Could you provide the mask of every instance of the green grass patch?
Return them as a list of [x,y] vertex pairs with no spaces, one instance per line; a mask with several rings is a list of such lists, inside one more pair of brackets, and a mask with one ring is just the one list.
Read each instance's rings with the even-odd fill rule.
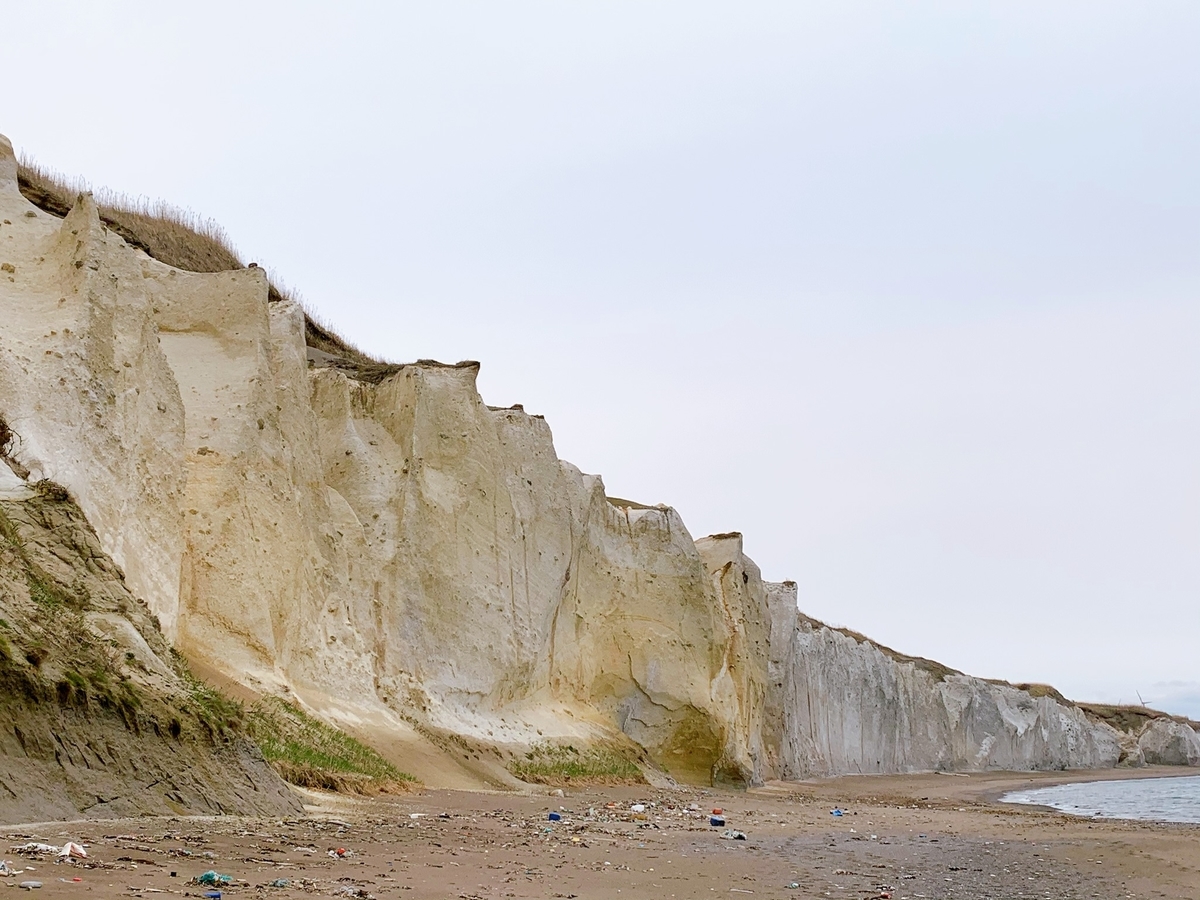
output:
[[201,723],[209,728],[214,735],[221,734],[227,731],[241,731],[244,725],[245,711],[242,703],[226,696],[217,689],[196,677],[188,666],[185,658],[172,647],[171,659],[174,670],[184,684],[188,697],[187,709],[195,714]]
[[63,605],[62,597],[52,584],[31,569],[27,573],[27,582],[30,598],[41,607],[49,610]]
[[66,670],[63,674],[65,679],[75,690],[86,693],[88,686],[87,680],[78,672],[74,670]]
[[264,756],[286,780],[301,786],[355,793],[369,793],[400,788],[417,783],[413,776],[398,769],[372,749],[351,736],[309,715],[297,707],[277,697],[265,697],[251,706],[246,717],[246,732],[260,747]]
[[24,548],[23,539],[14,524],[4,512],[0,509],[0,538],[7,544],[19,552],[23,552]]
[[621,784],[644,783],[645,779],[638,765],[620,753],[605,747],[592,747],[579,750],[573,746],[544,743],[535,746],[521,758],[514,759],[508,766],[510,772],[523,781],[540,784]]

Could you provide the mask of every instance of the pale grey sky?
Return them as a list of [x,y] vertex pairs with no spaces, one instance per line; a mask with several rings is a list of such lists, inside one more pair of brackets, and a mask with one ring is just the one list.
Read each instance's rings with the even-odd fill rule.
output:
[[796,579],[805,612],[982,676],[1051,682],[1076,699],[1147,701],[1200,718],[1200,4],[1186,3],[286,3],[89,3],[6,4],[0,130],[40,162],[100,185],[185,205],[225,226],[245,256],[272,268],[353,341],[391,359],[481,359],[484,398],[546,414],[561,456],[604,476],[611,494],[677,506],[694,535],[738,529],[768,579]]

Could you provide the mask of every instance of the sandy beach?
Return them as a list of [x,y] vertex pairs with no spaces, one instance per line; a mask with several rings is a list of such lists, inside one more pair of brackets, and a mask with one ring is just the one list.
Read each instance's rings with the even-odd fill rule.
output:
[[[224,896],[426,898],[694,898],[715,896],[884,898],[1194,898],[1200,895],[1200,826],[1076,819],[1045,809],[998,804],[995,798],[1009,790],[1082,779],[1187,775],[1189,770],[852,777],[801,783],[775,783],[743,794],[715,790],[612,787],[525,794],[437,791],[368,799],[308,792],[306,816],[290,820],[223,818],[153,818],[14,826],[0,830],[3,859],[25,872],[0,880],[9,890],[36,878],[44,898],[152,896],[161,892],[201,898],[215,889]],[[88,847],[88,859],[59,864],[48,854],[14,854],[11,849],[33,840],[59,846],[70,839]],[[189,881],[209,870],[232,877],[226,885],[207,886]],[[725,828],[708,824],[714,808],[723,810]]]

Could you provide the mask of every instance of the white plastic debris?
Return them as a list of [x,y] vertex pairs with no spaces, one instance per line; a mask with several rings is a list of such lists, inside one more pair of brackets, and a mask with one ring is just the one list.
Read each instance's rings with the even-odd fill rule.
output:
[[76,842],[69,841],[57,852],[58,858],[70,858],[87,859],[87,853],[84,847]]

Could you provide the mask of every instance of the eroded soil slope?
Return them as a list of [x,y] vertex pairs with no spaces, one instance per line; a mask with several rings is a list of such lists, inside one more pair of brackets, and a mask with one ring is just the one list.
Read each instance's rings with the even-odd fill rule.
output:
[[239,731],[241,708],[189,678],[185,666],[171,652],[153,616],[126,588],[122,573],[102,549],[81,512],[61,488],[44,483],[26,491],[7,491],[8,495],[32,497],[0,500],[0,821],[37,821],[78,816],[197,813],[283,814],[299,809],[294,796]]

